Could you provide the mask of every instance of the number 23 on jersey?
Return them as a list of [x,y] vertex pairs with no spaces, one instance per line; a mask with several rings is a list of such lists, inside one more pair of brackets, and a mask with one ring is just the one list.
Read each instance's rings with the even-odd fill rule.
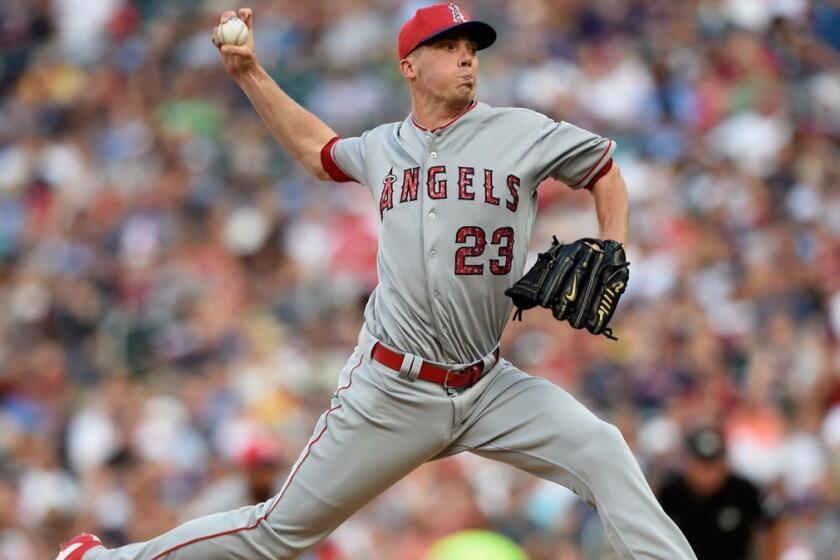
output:
[[[458,248],[455,255],[455,275],[483,275],[485,266],[483,262],[478,262],[485,251],[487,244],[487,234],[483,228],[476,226],[464,226],[457,231],[455,242],[464,246]],[[514,230],[510,227],[502,227],[495,230],[490,237],[491,251],[495,249],[497,256],[489,258],[489,271],[495,275],[504,275],[510,272],[513,258],[514,236]]]

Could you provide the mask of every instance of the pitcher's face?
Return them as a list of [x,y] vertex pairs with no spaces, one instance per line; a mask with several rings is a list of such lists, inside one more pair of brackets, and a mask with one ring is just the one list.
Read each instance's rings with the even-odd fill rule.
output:
[[406,78],[412,79],[416,90],[422,95],[438,99],[451,106],[466,105],[476,97],[478,62],[476,44],[468,38],[461,36],[444,36],[417,49],[407,57],[411,63],[411,75],[406,74]]

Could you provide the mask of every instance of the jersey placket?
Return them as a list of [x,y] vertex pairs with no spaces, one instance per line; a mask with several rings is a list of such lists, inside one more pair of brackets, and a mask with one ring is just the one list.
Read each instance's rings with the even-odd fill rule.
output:
[[435,331],[435,337],[443,348],[450,353],[454,350],[443,335],[441,326],[440,307],[441,290],[435,271],[443,264],[438,262],[441,257],[438,246],[439,242],[439,230],[438,226],[439,210],[437,201],[430,197],[428,185],[429,169],[437,165],[440,158],[438,152],[438,142],[440,138],[440,132],[422,131],[423,151],[423,163],[421,177],[427,181],[425,187],[421,191],[423,195],[419,197],[422,203],[420,220],[422,241],[424,249],[424,269],[430,313],[432,317]]

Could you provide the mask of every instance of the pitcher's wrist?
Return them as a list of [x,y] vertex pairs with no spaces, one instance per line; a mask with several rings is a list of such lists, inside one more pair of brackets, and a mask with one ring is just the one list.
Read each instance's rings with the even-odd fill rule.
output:
[[238,74],[234,78],[238,85],[243,88],[256,85],[264,78],[268,77],[267,73],[261,65],[255,64],[253,67]]

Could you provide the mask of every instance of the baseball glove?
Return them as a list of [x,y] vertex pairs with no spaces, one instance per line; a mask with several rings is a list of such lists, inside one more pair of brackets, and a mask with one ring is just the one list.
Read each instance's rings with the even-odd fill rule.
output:
[[521,319],[523,311],[538,306],[550,309],[557,320],[566,321],[576,329],[586,328],[590,333],[597,335],[601,334],[616,341],[608,324],[614,313],[620,297],[626,288],[629,277],[629,266],[622,245],[615,241],[584,238],[568,244],[562,244],[554,237],[552,245],[546,252],[540,253],[537,261],[531,269],[505,293],[518,309],[514,315],[514,320]]

